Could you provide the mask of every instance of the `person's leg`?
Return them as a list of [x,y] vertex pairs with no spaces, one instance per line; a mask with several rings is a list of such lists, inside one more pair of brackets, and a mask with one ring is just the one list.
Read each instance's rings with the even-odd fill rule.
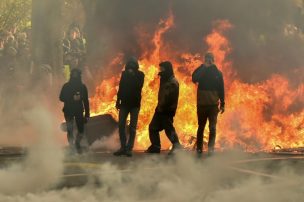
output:
[[119,111],[119,134],[121,146],[122,149],[125,149],[126,145],[126,135],[125,131],[127,116],[128,118],[129,110],[127,108],[123,107],[121,107],[121,109]]
[[67,136],[68,142],[70,147],[74,145],[74,141],[73,128],[74,117],[72,116],[71,116],[64,114],[65,119],[66,123],[67,131]]
[[119,111],[119,134],[121,146],[119,150],[115,152],[114,151],[114,155],[118,155],[117,156],[125,154],[126,146],[126,132],[125,134],[126,121],[129,113],[129,109],[125,107],[121,107],[121,109]]
[[174,120],[174,117],[171,115],[163,115],[162,124],[165,130],[165,133],[172,144],[172,148],[169,153],[170,154],[172,154],[174,150],[180,147],[181,147],[178,136],[175,129],[173,124]]
[[209,130],[209,135],[208,148],[208,152],[210,155],[214,152],[214,148],[216,136],[216,130],[217,118],[219,110],[217,106],[213,106],[209,108],[208,112]]
[[151,146],[145,151],[148,153],[159,153],[161,148],[159,132],[162,130],[161,125],[161,121],[159,113],[155,112],[155,113],[150,124],[149,125],[149,136],[151,144]]
[[197,112],[198,122],[197,139],[197,151],[198,153],[202,153],[203,149],[203,141],[204,131],[207,120],[206,107],[202,106],[197,106]]
[[138,120],[138,116],[139,114],[140,108],[132,108],[130,111],[130,118],[129,135],[130,133],[129,139],[127,145],[127,149],[128,151],[132,151],[134,144],[136,133],[137,124]]
[[82,152],[81,148],[80,143],[84,135],[84,117],[82,113],[81,114],[77,114],[75,117],[77,127],[78,131],[75,142],[75,146],[77,150],[78,153],[82,153]]

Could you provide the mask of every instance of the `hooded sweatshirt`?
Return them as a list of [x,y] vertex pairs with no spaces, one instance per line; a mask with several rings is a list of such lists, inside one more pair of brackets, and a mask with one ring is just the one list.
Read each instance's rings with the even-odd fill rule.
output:
[[178,103],[179,93],[179,84],[176,78],[175,78],[172,66],[170,62],[164,62],[159,65],[163,67],[164,67],[165,71],[159,73],[160,79],[160,86],[158,94],[158,104],[156,110],[161,113],[172,115],[174,116],[175,115]]
[[192,75],[192,80],[194,83],[198,83],[197,98],[197,105],[204,106],[211,106],[218,105],[220,100],[220,102],[223,107],[225,103],[225,99],[224,84],[223,77],[221,72],[214,64],[208,67],[204,65],[202,65],[196,69]]
[[144,82],[144,73],[138,70],[139,68],[138,62],[136,60],[132,59],[132,60],[128,61],[125,67],[125,71],[122,72],[121,79],[119,85],[119,89],[117,95],[117,99],[121,106],[124,107],[132,108],[136,107],[140,107],[141,101],[141,94]]
[[[65,83],[61,90],[60,95],[59,97],[60,101],[64,102],[63,112],[67,115],[70,116],[82,114],[85,110],[85,115],[86,117],[90,117],[90,112],[87,87],[81,82],[81,80],[80,73],[78,78],[71,77],[69,81],[70,82]],[[80,100],[76,99],[75,101],[74,97],[75,95],[80,97]]]

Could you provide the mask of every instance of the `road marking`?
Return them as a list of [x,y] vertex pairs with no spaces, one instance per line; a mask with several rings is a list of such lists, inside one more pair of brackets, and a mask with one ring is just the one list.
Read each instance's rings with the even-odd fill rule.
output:
[[239,160],[232,162],[235,164],[239,164],[252,162],[263,161],[278,160],[288,160],[293,159],[300,160],[304,160],[304,156],[297,156],[295,157],[273,157],[263,158],[249,159],[243,160]]
[[251,170],[238,168],[233,166],[230,166],[226,167],[236,171],[248,174],[264,177],[273,178],[271,179],[287,180],[287,178],[280,177],[278,176],[265,173],[255,171]]

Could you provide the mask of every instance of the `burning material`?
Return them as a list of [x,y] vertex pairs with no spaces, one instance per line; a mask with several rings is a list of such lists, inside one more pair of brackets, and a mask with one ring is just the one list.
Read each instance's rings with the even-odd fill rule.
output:
[[276,148],[271,151],[276,154],[280,154],[293,155],[304,155],[304,147],[293,148],[289,148],[283,149],[279,147]]
[[[215,56],[215,62],[223,73],[226,85],[226,112],[219,117],[216,147],[222,149],[237,147],[247,151],[270,150],[274,148],[278,145],[283,148],[297,147],[304,146],[303,127],[304,129],[304,110],[302,104],[297,110],[293,110],[295,103],[304,103],[304,83],[296,88],[291,88],[287,79],[280,75],[274,75],[267,80],[254,84],[245,83],[238,79],[237,72],[234,71],[233,62],[227,58],[233,49],[228,39],[225,35],[227,31],[233,29],[233,25],[227,20],[223,20],[214,22],[213,29],[209,35],[204,38],[204,42],[208,45],[208,51],[212,51]],[[140,64],[140,68],[145,74],[145,82],[142,94],[142,104],[138,123],[137,138],[135,142],[135,149],[146,149],[150,144],[148,136],[148,126],[152,118],[153,112],[157,103],[157,91],[159,83],[158,75],[158,64],[162,59],[170,60],[173,64],[176,76],[180,83],[180,95],[178,108],[175,120],[175,124],[177,132],[183,145],[190,148],[194,147],[197,127],[196,104],[196,87],[191,81],[191,73],[202,63],[199,54],[183,53],[171,50],[170,47],[163,38],[163,34],[171,28],[174,24],[174,17],[171,12],[168,19],[160,22],[153,39],[154,47],[153,51],[147,50],[142,53]],[[96,94],[91,99],[92,112],[96,114],[111,114],[116,120],[118,117],[118,113],[115,107],[117,89],[119,78],[118,74],[102,82],[96,89]],[[164,144],[162,148],[168,148],[170,145],[168,140],[163,139]],[[205,139],[208,135],[208,130],[205,130]],[[116,58],[114,63],[119,63]]]

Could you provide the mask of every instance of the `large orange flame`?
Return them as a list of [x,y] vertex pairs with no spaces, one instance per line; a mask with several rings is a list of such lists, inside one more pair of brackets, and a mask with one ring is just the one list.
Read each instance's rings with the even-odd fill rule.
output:
[[[248,84],[241,82],[233,68],[233,62],[226,59],[232,50],[229,40],[225,37],[225,33],[233,27],[229,21],[224,20],[214,22],[213,29],[209,35],[203,39],[208,46],[208,50],[213,52],[215,56],[217,65],[222,71],[225,79],[226,89],[226,111],[223,115],[219,115],[216,147],[219,149],[232,148],[237,147],[247,151],[269,150],[278,147],[295,147],[304,146],[304,112],[303,108],[293,113],[287,113],[290,106],[296,101],[304,101],[303,95],[304,91],[304,85],[299,86],[297,89],[291,89],[286,78],[279,75],[274,75],[266,81],[256,84]],[[196,105],[196,87],[191,81],[191,73],[202,63],[199,54],[182,53],[178,59],[172,51],[171,52],[163,39],[163,34],[174,25],[174,17],[171,12],[167,20],[163,20],[159,23],[159,27],[156,31],[153,38],[154,50],[143,53],[144,58],[140,60],[140,68],[145,74],[145,82],[142,94],[142,106],[140,111],[135,149],[146,149],[150,144],[148,136],[148,127],[154,112],[157,102],[157,94],[159,86],[158,71],[158,65],[161,59],[169,60],[174,64],[176,76],[180,83],[180,95],[178,109],[175,119],[175,126],[181,141],[185,147],[193,147],[195,143],[196,132],[197,128]],[[119,76],[115,74],[112,78],[105,80],[97,87],[95,96],[90,99],[93,114],[101,114],[110,113],[116,120],[118,117],[118,113],[115,107],[117,88],[119,80]],[[165,149],[171,146],[165,135],[161,135],[162,147]],[[113,63],[120,63],[119,58],[114,58]],[[208,127],[206,127],[205,134],[206,141],[208,136]],[[166,49],[165,53],[161,53],[161,48]]]

